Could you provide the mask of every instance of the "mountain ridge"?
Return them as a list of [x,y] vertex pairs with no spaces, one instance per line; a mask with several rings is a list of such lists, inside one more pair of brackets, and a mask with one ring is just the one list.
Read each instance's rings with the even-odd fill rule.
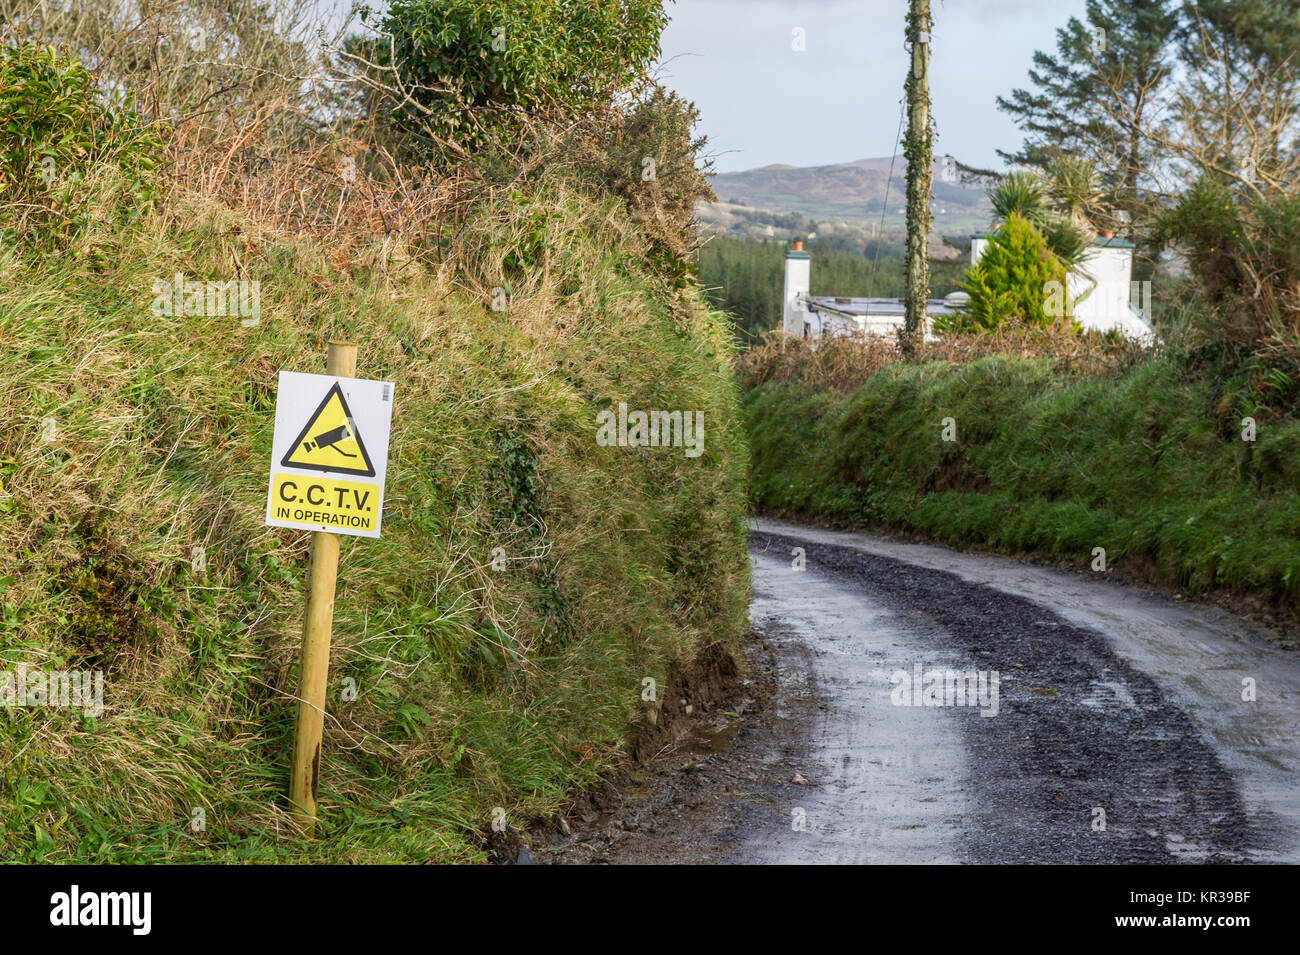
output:
[[[846,162],[809,166],[772,164],[748,170],[715,174],[713,181],[714,190],[722,202],[780,213],[787,212],[861,219],[879,215],[887,197],[890,207],[886,213],[897,213],[905,193],[906,162],[902,155],[864,158]],[[951,215],[985,215],[988,203],[983,188],[965,185],[955,180],[955,166],[945,163],[948,157],[941,157],[933,162],[933,196],[937,208],[951,208]],[[893,205],[896,196],[900,205]]]
[[[760,238],[844,235],[854,245],[874,239],[896,240],[905,233],[906,160],[900,154],[814,166],[771,164],[753,169],[715,174],[712,185],[719,201],[701,204],[696,213],[705,228],[739,237]],[[933,163],[932,244],[942,235],[963,236],[987,227],[991,208],[983,187],[961,184],[949,157],[941,157]]]

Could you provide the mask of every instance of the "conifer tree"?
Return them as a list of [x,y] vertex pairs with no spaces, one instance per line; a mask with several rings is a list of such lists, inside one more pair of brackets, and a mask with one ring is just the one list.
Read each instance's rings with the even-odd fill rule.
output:
[[997,106],[1012,117],[1027,137],[1018,153],[1000,153],[1006,161],[1045,170],[1064,153],[1093,161],[1120,206],[1134,214],[1140,214],[1138,197],[1143,171],[1158,161],[1146,128],[1159,119],[1160,96],[1169,80],[1179,8],[1175,0],[1088,0],[1084,19],[1072,18],[1057,33],[1056,53],[1035,52],[1029,78],[1033,88],[1015,90],[1008,98],[998,97]]

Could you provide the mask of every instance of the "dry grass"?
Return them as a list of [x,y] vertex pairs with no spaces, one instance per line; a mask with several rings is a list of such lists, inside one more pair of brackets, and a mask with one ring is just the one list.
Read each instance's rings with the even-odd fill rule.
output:
[[[736,368],[742,388],[750,389],[771,381],[799,381],[814,390],[845,394],[853,391],[886,366],[903,361],[896,340],[867,333],[812,340],[789,337],[773,331],[739,357]],[[916,363],[943,362],[960,366],[990,355],[1026,358],[1050,358],[1065,373],[1102,374],[1126,368],[1152,354],[1152,350],[1128,339],[1109,339],[1097,333],[1074,334],[1070,332],[1043,330],[1010,330],[992,334],[981,333],[947,336],[933,342],[926,342],[918,349]]]

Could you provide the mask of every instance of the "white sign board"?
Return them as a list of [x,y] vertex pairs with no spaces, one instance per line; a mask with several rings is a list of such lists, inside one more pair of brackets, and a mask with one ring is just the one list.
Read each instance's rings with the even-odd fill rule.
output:
[[380,531],[394,387],[391,382],[280,371],[266,515],[267,525],[379,538]]

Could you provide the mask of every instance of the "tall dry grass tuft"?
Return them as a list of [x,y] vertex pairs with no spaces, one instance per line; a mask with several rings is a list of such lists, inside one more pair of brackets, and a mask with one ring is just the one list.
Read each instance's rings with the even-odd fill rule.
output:
[[[411,254],[445,222],[450,222],[474,196],[463,173],[437,174],[398,162],[388,151],[371,147],[364,136],[315,143],[279,153],[257,148],[259,131],[256,119],[228,138],[212,138],[210,130],[187,127],[177,129],[171,140],[175,192],[201,196],[238,210],[250,221],[284,236],[304,236],[328,243],[339,263],[358,255],[366,264]],[[258,117],[274,112],[276,105],[259,110]]]
[[741,353],[737,363],[737,371],[742,388],[753,388],[771,381],[800,381],[815,389],[840,393],[851,391],[873,374],[902,358],[896,340],[866,333],[833,337],[817,341],[784,335],[778,331],[766,333],[758,344]]
[[82,60],[105,92],[133,94],[134,108],[167,137],[167,207],[196,198],[219,202],[258,226],[285,236],[309,236],[329,244],[338,262],[401,259],[429,247],[428,236],[439,238],[445,222],[454,232],[488,189],[465,167],[398,160],[396,143],[372,119],[403,92],[359,66],[346,54],[347,35],[372,33],[359,20],[356,7],[343,11],[319,0],[193,0],[124,4],[111,0],[88,0],[69,5],[0,0],[0,19],[7,42],[25,40],[53,44]]

